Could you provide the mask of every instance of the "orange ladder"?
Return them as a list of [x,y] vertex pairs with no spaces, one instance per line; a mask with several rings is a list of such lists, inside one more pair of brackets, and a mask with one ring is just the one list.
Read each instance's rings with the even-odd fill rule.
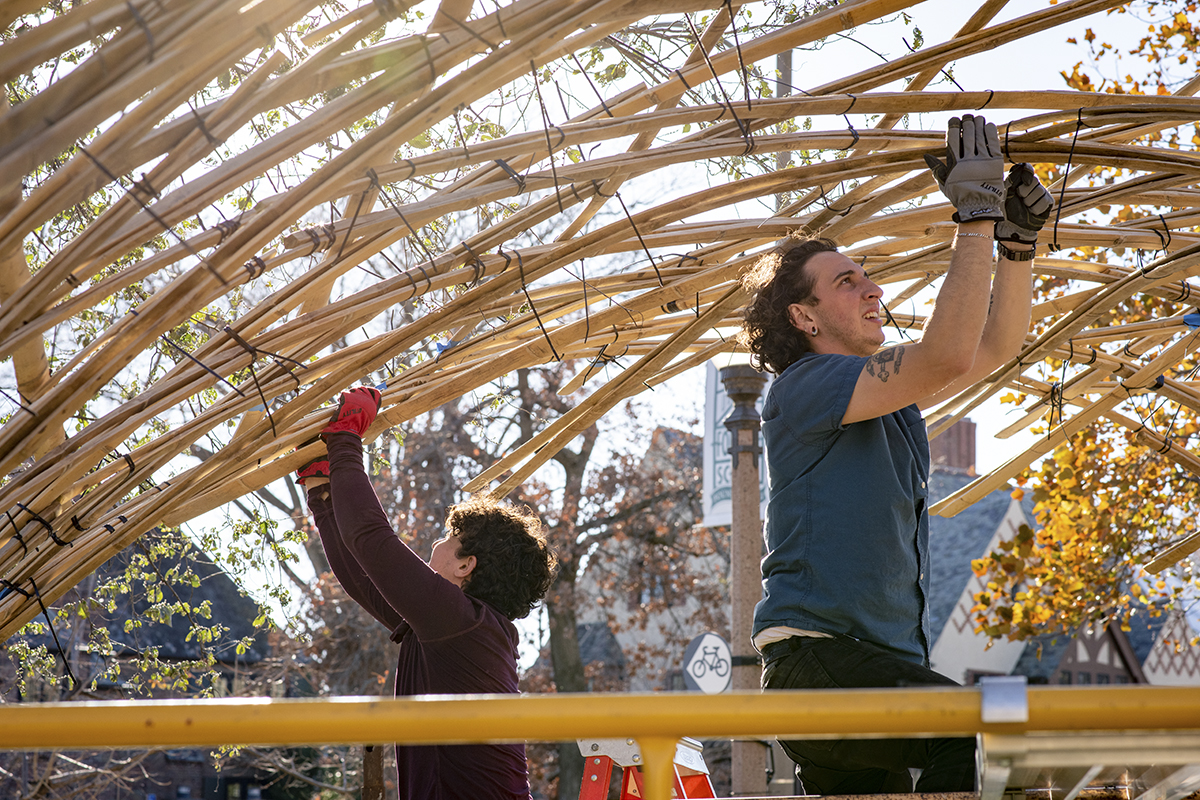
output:
[[[585,767],[579,796],[581,800],[607,800],[613,765],[623,768],[620,800],[639,800],[644,797],[643,779],[640,767],[642,760],[640,750],[634,739],[587,739],[577,741],[585,760]],[[684,737],[676,746],[676,752],[673,759],[674,779],[673,798],[715,798],[699,741]]]

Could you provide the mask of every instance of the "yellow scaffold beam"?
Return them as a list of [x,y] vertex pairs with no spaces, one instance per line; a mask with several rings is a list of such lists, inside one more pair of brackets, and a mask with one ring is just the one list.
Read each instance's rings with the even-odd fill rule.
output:
[[1141,687],[1029,687],[1027,723],[983,723],[980,690],[974,687],[735,693],[711,696],[683,694],[560,694],[513,696],[429,696],[394,699],[355,697],[274,700],[269,698],[9,704],[0,707],[0,749],[69,749],[252,745],[344,744],[382,742],[417,744],[484,742],[561,741],[582,738],[636,737],[641,744],[654,797],[670,797],[670,758],[678,738],[840,737],[1017,734],[1036,731],[1200,729],[1200,687]]

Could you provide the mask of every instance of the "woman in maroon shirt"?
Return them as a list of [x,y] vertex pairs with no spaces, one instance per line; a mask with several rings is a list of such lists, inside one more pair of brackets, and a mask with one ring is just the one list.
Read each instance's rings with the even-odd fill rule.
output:
[[[388,628],[400,646],[395,695],[483,693],[517,693],[517,632],[512,621],[526,616],[547,592],[554,575],[557,561],[544,536],[541,523],[531,512],[478,497],[450,508],[446,535],[434,544],[428,564],[420,559],[393,531],[364,470],[361,436],[373,420],[381,402],[378,390],[361,386],[343,393],[334,421],[322,432],[329,456],[302,467],[297,476],[305,489],[331,568],[348,594]],[[510,745],[396,746],[399,797],[433,800],[460,798],[529,798],[524,746]]]

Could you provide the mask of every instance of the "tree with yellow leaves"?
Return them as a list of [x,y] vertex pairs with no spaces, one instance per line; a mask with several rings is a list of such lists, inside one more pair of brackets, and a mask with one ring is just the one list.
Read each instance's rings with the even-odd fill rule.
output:
[[[1081,627],[1119,622],[1126,629],[1135,615],[1159,615],[1166,606],[1180,607],[1198,596],[1200,581],[1189,558],[1172,565],[1152,562],[1168,548],[1198,533],[1200,478],[1190,453],[1200,448],[1200,411],[1186,394],[1171,389],[1196,377],[1198,364],[1186,360],[1140,394],[1133,394],[1103,419],[1076,434],[1018,477],[1014,498],[1031,497],[1037,529],[1026,526],[971,566],[987,585],[974,597],[977,629],[992,638],[1023,639],[1046,633],[1071,633]],[[1194,0],[1140,0],[1110,11],[1145,23],[1147,32],[1132,46],[1104,42],[1089,28],[1082,38],[1089,55],[1061,74],[1068,85],[1080,91],[1126,94],[1193,95],[1200,86],[1195,70],[1200,49],[1200,16]],[[1132,324],[1198,311],[1194,305],[1143,294],[1130,299],[1096,322],[1096,327]],[[1058,425],[1087,390],[1072,392],[1072,379],[1084,374],[1076,365],[1056,362],[1061,374],[1046,375],[1052,386],[1043,433]],[[1189,151],[1200,147],[1200,124],[1140,132],[1139,143]],[[1059,255],[1084,262],[1138,266],[1151,254],[1120,249],[1080,248]],[[1081,220],[1111,225],[1148,215],[1147,208],[1116,205],[1100,209],[1108,217]],[[1042,301],[1065,295],[1071,288],[1066,278],[1042,278],[1036,287]],[[1093,185],[1112,184],[1129,172],[1115,166],[1092,169],[1086,179]],[[1143,357],[1163,342],[1148,337],[1124,348],[1124,357]],[[1060,199],[1064,174],[1042,167],[1038,174]],[[1026,396],[1014,393],[1001,399],[1020,404]],[[1112,388],[1101,380],[1090,389]]]

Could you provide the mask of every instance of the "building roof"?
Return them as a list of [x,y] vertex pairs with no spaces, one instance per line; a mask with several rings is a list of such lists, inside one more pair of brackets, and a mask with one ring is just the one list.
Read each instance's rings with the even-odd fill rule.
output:
[[[1009,491],[995,490],[978,502],[951,518],[930,516],[930,591],[929,604],[932,639],[936,641],[954,610],[955,605],[972,576],[971,561],[982,556],[993,535],[1007,512],[1012,499]],[[931,504],[953,493],[973,480],[973,476],[962,470],[934,467],[930,475],[929,488]]]

